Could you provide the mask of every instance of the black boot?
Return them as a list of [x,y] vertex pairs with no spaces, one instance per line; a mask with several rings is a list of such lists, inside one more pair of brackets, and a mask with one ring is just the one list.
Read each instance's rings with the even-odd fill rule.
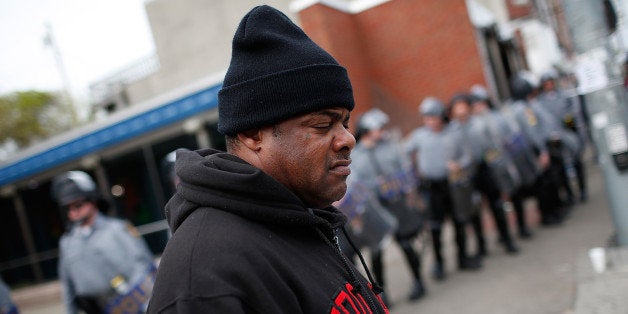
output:
[[456,242],[458,257],[458,266],[460,270],[475,270],[481,268],[481,258],[477,256],[471,257],[467,254],[466,240],[465,229],[465,223],[458,221],[454,221],[455,234]]
[[529,239],[533,236],[527,225],[524,208],[523,203],[524,199],[523,195],[524,193],[523,191],[519,191],[511,196],[511,201],[515,211],[519,233],[519,237],[522,239]]
[[512,241],[508,241],[504,244],[504,248],[507,254],[515,254],[519,253],[519,249]]
[[462,270],[478,270],[482,267],[481,260],[480,258],[474,257],[461,257],[463,258],[459,258],[459,269]]
[[579,199],[580,203],[586,203],[588,199],[588,196],[586,191],[581,191],[580,193],[580,197]]
[[425,296],[426,292],[426,290],[421,280],[417,279],[414,283],[411,292],[409,296],[409,300],[414,301],[419,299]]
[[442,247],[441,242],[441,233],[440,229],[434,229],[430,232],[432,232],[432,241],[435,258],[435,263],[432,271],[432,275],[435,280],[440,281],[445,280],[444,260],[441,251]]
[[433,268],[432,273],[433,278],[438,281],[443,281],[446,277],[444,267],[442,263],[436,263]]
[[479,214],[472,216],[471,222],[476,238],[478,248],[476,253],[479,257],[483,258],[487,256],[486,242],[480,216]]
[[523,226],[520,226],[519,229],[519,237],[522,239],[530,239],[532,236],[532,234],[527,227]]

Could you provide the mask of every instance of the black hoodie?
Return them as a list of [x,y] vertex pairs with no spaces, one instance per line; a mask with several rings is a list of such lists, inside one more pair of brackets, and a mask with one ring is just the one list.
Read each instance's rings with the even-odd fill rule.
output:
[[165,213],[173,234],[162,256],[148,312],[157,313],[347,313],[383,313],[388,311],[381,305],[381,299],[373,294],[368,283],[339,251],[337,244],[338,233],[346,221],[345,216],[335,208],[310,209],[293,193],[277,181],[234,155],[210,149],[198,151],[183,151],[178,153],[175,169],[181,181],[176,193],[166,206]]

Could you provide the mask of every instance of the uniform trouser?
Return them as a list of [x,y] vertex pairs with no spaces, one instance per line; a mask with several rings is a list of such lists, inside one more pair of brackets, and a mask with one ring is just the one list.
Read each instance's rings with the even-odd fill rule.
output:
[[[495,221],[499,234],[505,245],[509,245],[513,242],[510,234],[499,187],[496,184],[491,175],[488,167],[485,163],[481,163],[478,168],[478,170],[474,181],[476,189],[487,199],[489,207]],[[473,224],[480,242],[479,245],[480,250],[482,250],[484,245],[484,237],[481,224],[481,220],[478,213],[477,218],[473,218]]]
[[580,196],[582,198],[586,197],[587,193],[586,179],[586,175],[584,167],[582,160],[582,156],[577,156],[574,160],[574,167],[576,172]]
[[[573,161],[573,165],[576,175],[580,197],[585,197],[586,193],[586,185],[584,169],[581,158],[577,156]],[[566,170],[566,165],[564,165],[561,170],[561,181],[562,185],[565,189],[567,195],[568,201],[573,201],[575,195],[571,186],[570,179]]]
[[383,267],[384,269],[383,262],[383,248],[380,247],[371,251],[371,268],[373,272],[375,279],[379,285],[383,288],[385,287],[384,276]]
[[513,205],[517,221],[518,230],[520,234],[528,233],[528,228],[526,219],[525,215],[524,202],[525,198],[535,195],[533,186],[522,186],[512,193],[510,197],[511,201]]
[[451,217],[455,228],[455,238],[457,247],[458,261],[461,264],[468,257],[466,249],[466,237],[465,230],[466,222],[458,220],[453,213],[453,205],[447,180],[423,180],[421,188],[423,193],[427,193],[429,204],[430,226],[432,237],[433,248],[437,264],[443,266],[444,259],[442,253],[442,225],[447,217]]
[[74,300],[76,306],[83,311],[88,314],[99,314],[104,313],[104,310],[102,310],[99,302],[97,298],[96,297],[86,296],[76,296]]
[[[580,195],[581,199],[582,198],[586,197],[586,176],[585,171],[582,160],[582,153],[578,154],[575,154],[573,161],[574,171],[575,169]],[[573,126],[569,128],[574,135],[579,138],[578,130]],[[579,143],[584,146],[585,144],[585,140],[583,140]],[[573,193],[570,194],[573,196]]]
[[555,222],[563,218],[562,207],[562,202],[559,193],[559,184],[561,175],[560,172],[564,166],[562,162],[554,159],[552,159],[549,168],[543,172],[537,181],[536,186],[536,194],[538,202],[538,205],[541,215],[542,222]]
[[560,183],[563,188],[564,188],[566,196],[566,202],[569,203],[573,202],[574,198],[574,194],[573,190],[571,186],[570,179],[566,170],[566,165],[563,165],[561,169],[559,170],[560,176]]
[[484,234],[484,231],[481,218],[481,214],[479,212],[475,214],[473,214],[470,218],[470,222],[472,226],[474,233],[476,237],[477,243],[478,254],[486,254],[486,242]]
[[[581,197],[586,197],[586,181],[585,172],[581,156],[574,156],[573,162],[573,166],[575,171],[578,185],[579,195]],[[560,162],[563,164],[561,172],[561,180],[568,198],[571,201],[574,197],[574,193],[570,183],[570,179],[566,170],[566,166],[562,160]]]
[[[404,254],[407,263],[412,273],[413,277],[416,281],[421,281],[421,269],[420,256],[414,248],[412,244],[413,238],[403,237],[405,238],[395,237],[395,240],[402,250]],[[385,287],[384,267],[383,260],[383,249],[378,249],[371,252],[372,266],[373,273],[378,283],[383,287]]]
[[412,244],[414,238],[402,237],[404,238],[396,237],[396,240],[403,252],[407,263],[410,268],[412,273],[415,280],[421,280],[421,269],[420,254],[417,252]]
[[[371,248],[370,252],[371,258],[371,263],[370,270],[374,276],[377,283],[384,289],[384,273],[383,269],[384,267],[383,262],[383,258],[384,250],[382,246],[377,248]],[[357,265],[356,261],[357,253],[352,247],[343,248],[343,253],[351,260],[354,265]]]

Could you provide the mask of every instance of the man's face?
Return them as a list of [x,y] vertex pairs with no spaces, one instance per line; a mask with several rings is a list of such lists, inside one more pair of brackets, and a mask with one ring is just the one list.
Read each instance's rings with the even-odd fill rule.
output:
[[323,208],[328,206],[333,202],[342,198],[346,191],[346,180],[349,174],[350,154],[356,143],[352,134],[348,131],[349,111],[344,108],[337,107],[307,114],[284,121],[273,127],[262,128],[263,136],[260,158],[262,170],[286,186],[309,206],[317,208]]
[[542,86],[544,91],[553,91],[555,88],[555,82],[552,80],[547,80],[543,82]]
[[368,131],[366,135],[371,141],[376,142],[380,140],[384,137],[384,130],[380,128],[376,129],[373,129]]
[[435,132],[440,132],[443,128],[443,121],[441,117],[437,116],[429,115],[427,115],[423,117],[423,121],[426,126],[430,129]]
[[484,101],[477,101],[472,104],[472,114],[481,114],[489,110],[489,108],[488,104]]
[[457,101],[452,105],[451,116],[452,120],[457,120],[462,122],[466,122],[468,119],[470,114],[470,110],[469,106],[466,102],[462,101]]
[[74,223],[79,222],[82,224],[86,224],[90,222],[92,218],[98,210],[97,207],[93,201],[85,200],[77,200],[72,202],[67,205],[67,216],[70,221]]

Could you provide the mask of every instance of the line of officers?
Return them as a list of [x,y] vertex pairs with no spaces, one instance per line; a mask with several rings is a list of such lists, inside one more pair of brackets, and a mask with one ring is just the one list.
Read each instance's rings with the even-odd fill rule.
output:
[[[536,199],[542,225],[558,225],[564,221],[576,199],[572,181],[577,181],[579,201],[587,200],[585,175],[582,163],[582,156],[587,138],[586,124],[578,99],[567,95],[565,91],[572,81],[570,76],[559,77],[555,72],[544,74],[538,82],[522,71],[509,81],[512,98],[497,108],[483,87],[476,85],[467,92],[454,95],[446,105],[435,97],[426,97],[418,108],[423,125],[404,138],[386,129],[390,118],[376,107],[363,114],[357,123],[356,138],[357,144],[351,155],[352,161],[347,194],[336,205],[350,218],[347,227],[360,250],[369,250],[374,277],[386,291],[383,259],[384,249],[393,240],[399,245],[414,279],[409,295],[409,300],[418,300],[427,294],[421,273],[421,254],[414,246],[414,240],[429,231],[435,261],[431,274],[435,280],[445,280],[446,270],[443,249],[443,224],[450,219],[455,231],[457,266],[459,270],[476,270],[482,268],[482,258],[488,254],[481,217],[482,208],[487,208],[497,228],[500,243],[508,255],[520,252],[512,235],[525,239],[532,237],[524,209],[524,200],[531,197]],[[510,202],[516,215],[516,230],[511,230],[506,217],[505,202]],[[471,253],[467,247],[469,234],[477,243],[477,251]],[[344,244],[343,249],[350,257],[362,255]]]

